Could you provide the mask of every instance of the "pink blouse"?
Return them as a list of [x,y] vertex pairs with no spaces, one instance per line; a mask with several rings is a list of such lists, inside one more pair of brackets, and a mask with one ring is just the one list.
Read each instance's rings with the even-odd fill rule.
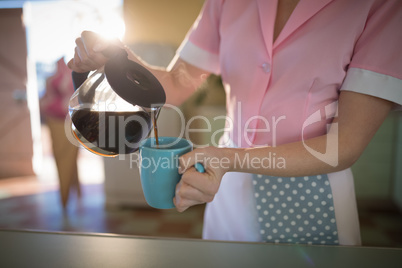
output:
[[[226,125],[232,141],[239,147],[248,147],[258,145],[266,145],[273,146],[325,134],[335,111],[340,90],[347,90],[377,96],[402,105],[402,32],[400,28],[402,24],[402,2],[398,0],[301,0],[290,17],[277,39],[273,43],[273,35],[277,1],[259,0],[237,1],[207,0],[201,13],[178,52],[182,59],[202,69],[221,75],[227,96],[227,116]],[[318,113],[322,117],[311,122],[311,116]]]

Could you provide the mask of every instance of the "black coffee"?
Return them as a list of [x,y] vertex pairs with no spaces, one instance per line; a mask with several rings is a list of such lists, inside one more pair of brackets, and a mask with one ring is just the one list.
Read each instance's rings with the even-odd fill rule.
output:
[[[111,153],[111,155],[124,154],[128,154],[134,152],[138,149],[139,142],[148,135],[152,126],[151,119],[149,113],[143,111],[131,112],[104,112],[94,111],[87,109],[83,109],[81,110],[73,111],[71,115],[71,119],[76,129],[86,140],[86,141],[103,150]],[[86,143],[84,140],[80,142]]]

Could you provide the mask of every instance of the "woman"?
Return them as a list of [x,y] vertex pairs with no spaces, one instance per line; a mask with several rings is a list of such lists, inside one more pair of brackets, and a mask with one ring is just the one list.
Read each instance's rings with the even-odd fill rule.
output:
[[[203,237],[207,239],[293,243],[359,245],[360,237],[352,174],[349,168],[359,157],[391,109],[402,103],[402,59],[399,51],[402,41],[402,35],[398,28],[402,21],[402,5],[400,1],[371,0],[367,1],[331,0],[310,1],[284,0],[231,1],[211,0],[206,2],[200,15],[167,70],[147,65],[131,52],[129,58],[146,66],[160,81],[166,90],[168,103],[179,104],[192,94],[210,73],[221,74],[227,97],[227,122],[221,148],[210,147],[198,149],[181,157],[180,172],[184,173],[177,187],[175,202],[178,212],[194,205],[207,202],[204,223]],[[108,60],[99,53],[110,44],[85,31],[76,41],[76,54],[68,65],[77,73],[99,68]],[[202,174],[191,167],[195,162],[202,162],[207,172]]]

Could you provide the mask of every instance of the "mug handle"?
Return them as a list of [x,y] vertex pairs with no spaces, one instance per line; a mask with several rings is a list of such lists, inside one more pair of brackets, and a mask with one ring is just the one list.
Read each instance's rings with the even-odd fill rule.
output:
[[205,169],[203,165],[201,163],[197,162],[194,166],[197,171],[201,173],[205,173]]

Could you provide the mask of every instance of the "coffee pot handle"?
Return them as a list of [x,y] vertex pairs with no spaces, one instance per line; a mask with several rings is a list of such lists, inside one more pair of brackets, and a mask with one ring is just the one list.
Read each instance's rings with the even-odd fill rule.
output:
[[[102,50],[102,54],[106,57],[110,58],[111,60],[115,59],[116,60],[127,60],[128,55],[126,51],[122,48],[116,45],[111,45],[103,51]],[[84,82],[87,79],[89,72],[82,73],[78,73],[73,71],[72,73],[72,77],[74,88],[74,90],[77,90]]]

